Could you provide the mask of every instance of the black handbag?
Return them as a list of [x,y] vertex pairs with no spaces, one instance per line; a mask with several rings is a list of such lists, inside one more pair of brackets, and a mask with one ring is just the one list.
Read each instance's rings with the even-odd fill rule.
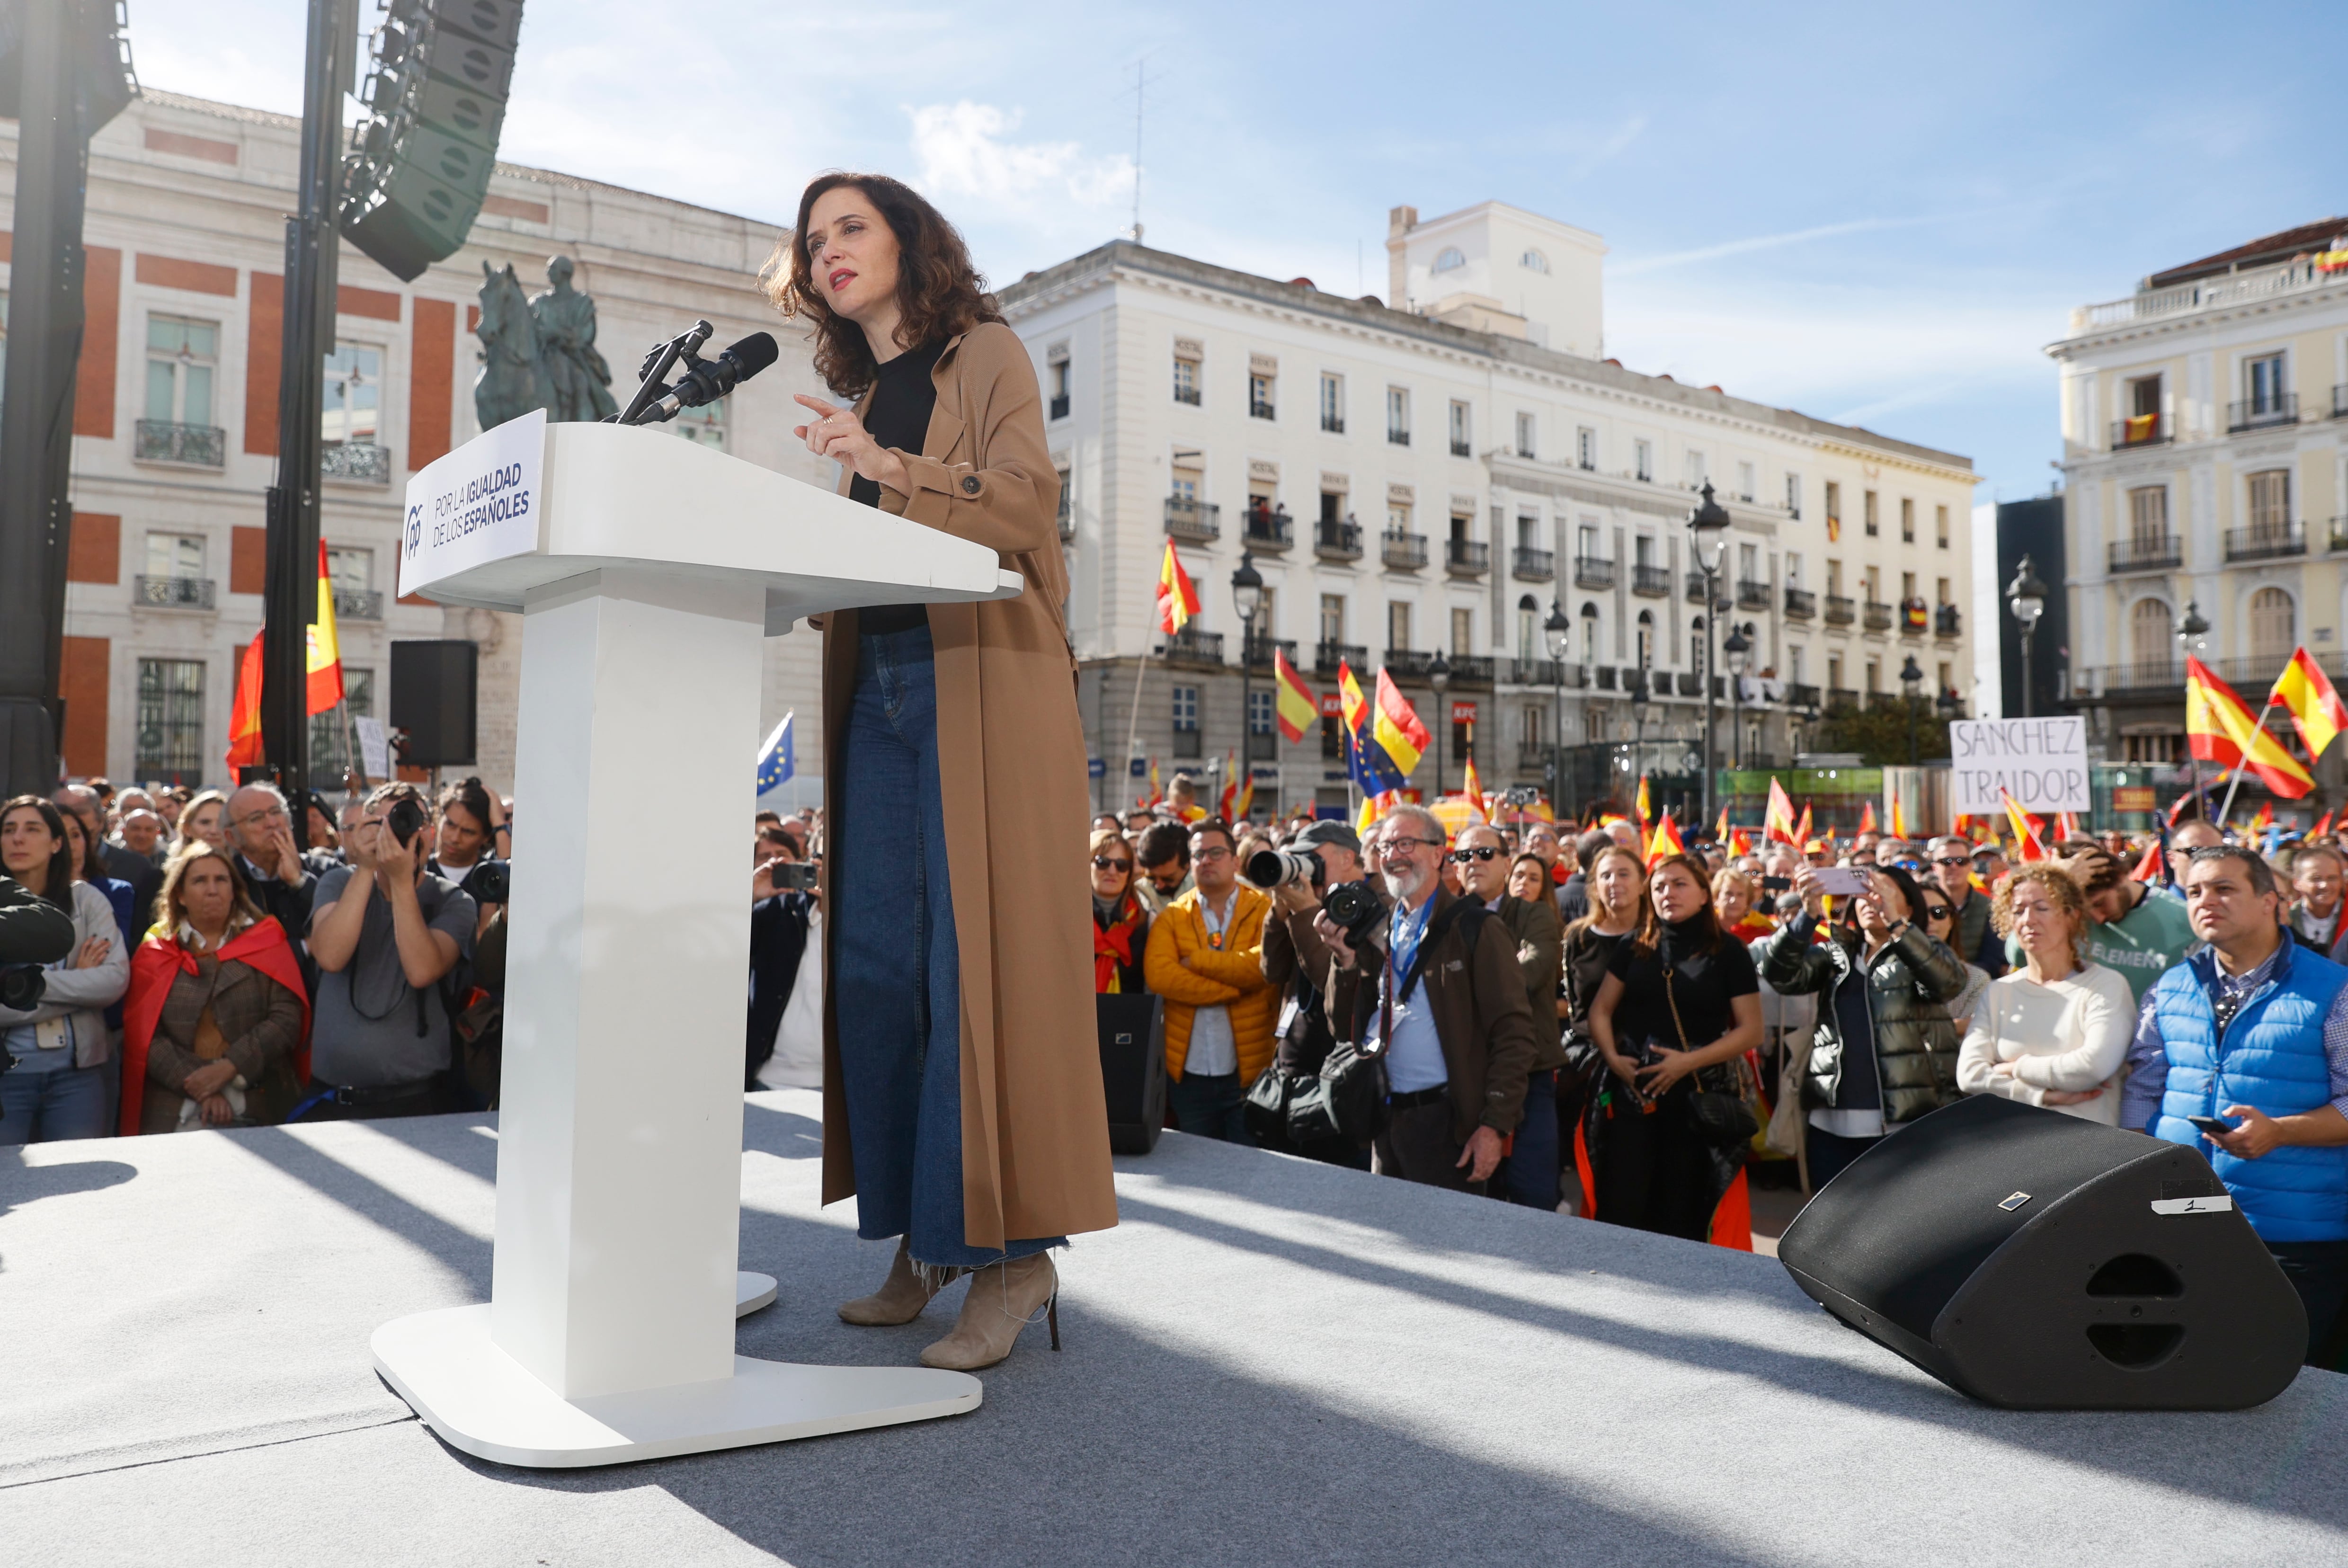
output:
[[1268,1066],[1249,1088],[1244,1099],[1244,1117],[1249,1132],[1259,1143],[1281,1148],[1289,1137],[1292,1106],[1316,1080],[1312,1074],[1282,1068],[1277,1062]]
[[[1690,1099],[1690,1111],[1701,1136],[1715,1150],[1728,1151],[1746,1145],[1759,1132],[1759,1124],[1744,1096],[1734,1091],[1741,1078],[1741,1070],[1728,1063],[1696,1069],[1696,1087]],[[1666,995],[1682,1051],[1691,1048],[1676,1008],[1672,967],[1668,962],[1663,964]],[[1717,1087],[1724,1077],[1729,1081],[1730,1088]],[[1708,1074],[1714,1087],[1705,1087]]]
[[1365,1147],[1386,1128],[1390,1118],[1383,1044],[1375,1048],[1343,1041],[1333,1048],[1317,1075],[1290,1099],[1287,1113],[1287,1136],[1299,1145],[1341,1137],[1357,1147]]

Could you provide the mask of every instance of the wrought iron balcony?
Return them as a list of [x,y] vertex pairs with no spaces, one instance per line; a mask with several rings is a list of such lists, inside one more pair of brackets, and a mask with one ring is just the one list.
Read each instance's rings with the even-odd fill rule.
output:
[[212,579],[178,576],[152,576],[142,574],[134,577],[133,603],[139,606],[203,610],[215,609],[216,583]]
[[1900,630],[1902,635],[1921,637],[1931,624],[1931,605],[1919,595],[1901,601],[1898,608]]
[[2348,516],[2336,516],[2330,521],[2329,534],[2329,550],[2333,552],[2348,551]]
[[1739,580],[1736,585],[1736,605],[1741,609],[1765,611],[1770,607],[1773,596],[1768,583],[1750,580]]
[[1274,553],[1286,552],[1293,544],[1293,520],[1283,511],[1267,512],[1251,509],[1242,513],[1242,540],[1251,550]]
[[1365,645],[1327,642],[1316,643],[1314,666],[1316,675],[1334,676],[1342,663],[1360,676],[1367,670],[1366,649]]
[[135,423],[133,457],[139,461],[167,462],[216,469],[224,467],[225,430],[217,427],[142,419]]
[[1933,631],[1936,637],[1954,639],[1962,635],[1962,610],[1954,603],[1944,603],[1934,607]]
[[1458,458],[1469,458],[1473,455],[1471,443],[1455,438],[1449,442],[1450,455]]
[[1453,683],[1488,686],[1494,683],[1497,666],[1494,656],[1455,654],[1447,656]]
[[1169,537],[1200,542],[1213,542],[1220,536],[1219,506],[1181,496],[1169,496],[1165,502],[1165,531]]
[[1595,589],[1610,589],[1616,583],[1616,562],[1612,560],[1590,556],[1576,556],[1572,572],[1576,586]]
[[1890,630],[1894,618],[1894,607],[1887,603],[1869,600],[1864,603],[1863,629],[1872,632]]
[[1053,421],[1067,418],[1070,410],[1070,397],[1066,394],[1060,394],[1050,398],[1048,418]]
[[2224,532],[2225,559],[2231,562],[2302,556],[2306,552],[2305,529],[2302,521],[2292,521],[2286,523],[2258,524],[2247,529],[2229,530]]
[[1591,685],[1592,677],[1592,666],[1580,664],[1567,664],[1562,670],[1563,683],[1567,687],[1579,689],[1586,688]]
[[336,587],[333,592],[334,613],[340,619],[379,621],[383,618],[384,593],[380,591]]
[[1550,582],[1554,578],[1554,552],[1518,546],[1511,552],[1511,574],[1516,580],[1529,582]]
[[1389,648],[1384,651],[1384,668],[1397,678],[1424,678],[1436,655],[1431,651]]
[[2230,434],[2269,428],[2293,425],[2299,422],[2298,394],[2285,393],[2266,397],[2233,402],[2229,405],[2228,430]]
[[1790,618],[1806,620],[1813,618],[1817,614],[1818,595],[1813,592],[1789,586],[1784,590],[1784,614]]
[[[1598,690],[1612,691],[1617,689],[1618,667],[1610,665],[1594,666],[1595,686]],[[1632,688],[1626,681],[1620,688],[1627,692]]]
[[1449,575],[1470,577],[1484,575],[1489,569],[1489,546],[1482,542],[1455,539],[1447,541],[1446,565]]
[[1632,592],[1636,594],[1653,597],[1667,597],[1671,591],[1671,574],[1667,568],[1644,564],[1634,564],[1632,571]]
[[1056,520],[1058,537],[1063,543],[1073,542],[1076,536],[1076,526],[1073,512],[1073,505],[1069,487],[1063,485],[1059,498]]
[[1252,639],[1243,639],[1244,660],[1248,668],[1267,669],[1273,667],[1275,652],[1286,655],[1292,665],[1295,660],[1297,645],[1294,639],[1272,639],[1260,635]]
[[2112,421],[2110,445],[2114,450],[2167,443],[2174,438],[2172,423],[2168,415],[2146,414]]
[[1169,662],[1220,666],[1223,663],[1222,634],[1187,626],[1165,639],[1161,651]]
[[1556,660],[1513,658],[1508,661],[1498,677],[1511,684],[1549,686],[1560,684],[1560,667]]
[[1785,703],[1789,707],[1797,709],[1815,707],[1820,703],[1820,688],[1813,685],[1788,683],[1785,688]]
[[1389,444],[1400,447],[1408,447],[1411,443],[1411,434],[1408,429],[1389,427],[1386,438]]
[[395,467],[390,449],[371,443],[345,442],[326,446],[321,453],[321,475],[324,480],[375,485],[388,485]]
[[1275,407],[1272,399],[1251,394],[1250,401],[1250,415],[1253,418],[1267,420],[1275,420]]
[[1381,534],[1381,560],[1385,566],[1398,570],[1417,570],[1423,568],[1427,562],[1426,537],[1422,534],[1389,530]]
[[1316,556],[1325,561],[1359,561],[1364,553],[1360,526],[1353,521],[1323,521],[1317,523],[1314,546]]
[[1829,624],[1850,625],[1856,621],[1856,603],[1851,597],[1829,594],[1824,600],[1824,621]]
[[1701,605],[1706,603],[1706,585],[1704,574],[1699,570],[1690,570],[1685,574],[1685,598],[1687,603]]
[[1677,691],[1680,696],[1689,697],[1699,697],[1703,696],[1703,678],[1699,674],[1693,672],[1678,672],[1676,676]]
[[2107,570],[2113,573],[2138,571],[2170,570],[2181,564],[2181,537],[2173,535],[2138,537],[2111,542],[2107,547]]
[[1324,433],[1344,434],[1346,428],[1343,415],[1324,413],[1321,416],[1320,428]]
[[1839,708],[1855,708],[1860,706],[1860,695],[1856,689],[1842,687],[1828,687],[1826,691],[1826,707],[1830,710]]

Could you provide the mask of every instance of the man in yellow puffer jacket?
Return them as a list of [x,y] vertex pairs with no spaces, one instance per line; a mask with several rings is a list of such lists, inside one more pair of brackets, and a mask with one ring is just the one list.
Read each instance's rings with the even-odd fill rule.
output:
[[1274,1055],[1273,1016],[1281,994],[1266,981],[1262,958],[1264,922],[1271,904],[1269,895],[1240,882],[1233,834],[1220,820],[1199,823],[1189,842],[1195,887],[1166,907],[1153,921],[1146,949],[1145,979],[1148,991],[1166,998],[1165,1031],[1169,1103],[1179,1130],[1241,1143],[1250,1142],[1244,1118],[1245,1091]]

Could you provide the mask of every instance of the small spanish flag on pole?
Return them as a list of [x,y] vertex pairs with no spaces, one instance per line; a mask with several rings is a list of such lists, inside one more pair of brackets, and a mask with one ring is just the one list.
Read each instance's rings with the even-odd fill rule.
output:
[[1200,603],[1195,585],[1182,566],[1170,539],[1165,548],[1157,598],[1159,628],[1169,635],[1176,634],[1200,612]]
[[1684,843],[1667,806],[1656,826],[1648,847],[1647,858],[1650,864],[1666,855],[1681,854],[1685,852]]
[[1282,736],[1292,744],[1300,742],[1319,717],[1315,698],[1282,649],[1274,649],[1275,719]]
[[1860,833],[1874,832],[1878,831],[1878,821],[1873,802],[1869,800],[1863,804],[1861,820],[1856,831]]
[[2287,707],[2300,732],[2312,762],[2318,759],[2341,731],[2348,728],[2348,705],[2344,705],[2330,679],[2304,646],[2298,647],[2272,689],[2270,702]]
[[2017,839],[2018,858],[2025,862],[2049,859],[2049,853],[2038,834],[2034,821],[2008,790],[2002,788],[2000,791],[2003,805]]

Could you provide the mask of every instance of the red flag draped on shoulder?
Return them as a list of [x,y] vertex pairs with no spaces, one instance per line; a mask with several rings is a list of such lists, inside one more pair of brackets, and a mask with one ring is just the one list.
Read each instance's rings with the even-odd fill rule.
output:
[[[124,1017],[124,1054],[119,1131],[124,1137],[139,1133],[147,1065],[154,1032],[177,973],[199,974],[197,959],[180,947],[174,936],[159,931],[149,937],[132,955],[132,985]],[[300,1038],[306,1042],[310,1032],[310,1002],[297,961],[283,927],[273,917],[264,917],[219,947],[220,962],[239,961],[290,990],[302,1003],[303,1021]],[[310,1051],[304,1043],[294,1060],[297,1082],[306,1084],[310,1077]]]

